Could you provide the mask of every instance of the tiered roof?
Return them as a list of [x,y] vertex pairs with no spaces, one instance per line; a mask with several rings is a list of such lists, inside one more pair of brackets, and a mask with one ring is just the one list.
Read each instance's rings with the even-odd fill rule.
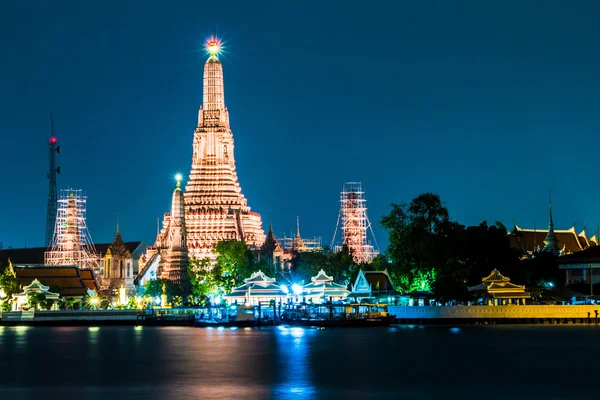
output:
[[303,287],[303,290],[308,296],[316,294],[327,297],[343,297],[347,296],[349,292],[347,289],[346,285],[344,285],[333,282],[333,278],[329,276],[328,277],[322,268],[315,277],[311,277],[311,282]]
[[[548,235],[548,230],[530,229],[524,229],[515,224],[512,232],[509,233],[511,246],[516,249],[521,250],[524,254],[544,249],[544,242]],[[596,234],[588,240],[585,230],[577,233],[575,227],[565,230],[554,230],[554,234],[558,242],[558,247],[563,255],[578,252],[590,247],[598,245]]]
[[59,294],[55,293],[49,291],[49,286],[44,286],[39,280],[35,279],[27,286],[23,287],[23,292],[18,294],[13,295],[13,297],[24,297],[30,295],[34,293],[44,294],[47,299],[58,299]]
[[470,292],[486,291],[491,298],[509,298],[513,299],[518,298],[530,298],[529,293],[525,292],[525,285],[519,285],[511,283],[509,277],[505,277],[496,268],[486,277],[482,278],[482,284],[468,288]]
[[276,280],[267,276],[260,270],[251,274],[251,277],[244,280],[244,284],[233,289],[232,293],[225,295],[226,298],[240,298],[249,296],[256,297],[283,297],[287,295],[276,282]]

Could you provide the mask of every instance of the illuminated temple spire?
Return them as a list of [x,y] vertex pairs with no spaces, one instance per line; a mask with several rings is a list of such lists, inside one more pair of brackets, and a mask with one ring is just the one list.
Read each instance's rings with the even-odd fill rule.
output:
[[549,228],[547,236],[544,242],[544,246],[543,251],[558,255],[560,251],[558,247],[558,240],[554,231],[553,217],[552,212],[552,208],[551,189],[549,195]]
[[187,272],[188,260],[187,242],[186,225],[184,211],[184,196],[182,191],[180,182],[182,178],[180,174],[176,174],[176,179],[177,183],[172,195],[172,200],[171,211],[168,225],[165,230],[164,235],[164,246],[166,251],[159,267],[159,275],[163,278],[169,279],[174,282],[181,285],[184,290],[189,289],[189,277]]
[[184,193],[185,207],[185,219],[187,231],[187,246],[190,257],[203,258],[216,258],[212,250],[219,240],[245,240],[250,247],[259,248],[265,240],[265,236],[260,215],[251,211],[243,194],[237,176],[234,155],[234,139],[229,123],[229,117],[224,98],[224,89],[223,68],[218,56],[221,50],[221,41],[212,37],[206,44],[206,49],[209,55],[204,68],[203,91],[203,105],[199,108],[197,128],[194,133],[192,167]]

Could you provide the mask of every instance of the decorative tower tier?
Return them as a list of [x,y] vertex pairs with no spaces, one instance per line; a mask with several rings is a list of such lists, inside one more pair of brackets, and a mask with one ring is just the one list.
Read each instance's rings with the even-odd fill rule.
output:
[[236,171],[234,153],[234,142],[224,97],[223,69],[218,57],[221,42],[212,38],[206,45],[210,56],[205,64],[203,87],[203,105],[199,108],[198,125],[194,133],[192,167],[184,193],[185,209],[185,222],[187,230],[187,248],[190,257],[203,258],[214,258],[212,251],[218,242],[224,240],[245,240],[250,247],[258,248],[266,241],[260,214],[251,211],[241,190]]

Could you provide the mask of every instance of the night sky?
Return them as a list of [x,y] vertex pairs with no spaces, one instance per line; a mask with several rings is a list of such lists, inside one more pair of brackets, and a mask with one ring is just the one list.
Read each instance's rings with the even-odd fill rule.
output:
[[54,113],[56,135],[61,146],[59,188],[81,188],[88,194],[88,225],[95,243],[112,241],[118,215],[124,240],[154,241],[157,219],[169,210],[175,172],[189,173],[198,108],[202,101],[203,41],[214,33],[224,38],[227,52],[222,58],[225,77],[225,100],[230,113],[239,180],[251,207],[262,215],[267,230],[270,209],[276,234],[293,232],[299,214],[303,236],[322,236],[324,245],[331,241],[339,211],[339,192],[344,181],[362,181],[379,246],[385,248],[388,239],[378,223],[391,202],[408,201],[425,190],[439,193],[453,218],[465,224],[499,220],[510,226],[513,217],[522,228],[547,225],[548,187],[552,187],[556,228],[568,229],[576,219],[578,231],[586,221],[590,232],[600,220],[599,151],[600,111],[600,3],[596,1],[349,1],[255,2],[145,1],[28,1],[5,0],[0,3],[0,137],[1,141],[0,240],[6,247],[43,246],[48,189],[47,174],[51,107]]

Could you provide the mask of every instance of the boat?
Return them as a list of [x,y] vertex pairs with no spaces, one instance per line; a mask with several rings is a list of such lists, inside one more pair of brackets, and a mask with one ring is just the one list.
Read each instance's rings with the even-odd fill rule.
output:
[[361,304],[321,304],[317,305],[305,304],[298,304],[292,305],[286,309],[281,318],[282,324],[293,326],[316,327],[385,327],[391,325],[395,320],[395,315],[388,315],[387,304]]
[[257,307],[249,305],[241,305],[239,306],[233,306],[229,308],[228,312],[215,314],[202,313],[197,315],[193,325],[196,327],[250,327],[274,325],[273,320],[260,319]]

